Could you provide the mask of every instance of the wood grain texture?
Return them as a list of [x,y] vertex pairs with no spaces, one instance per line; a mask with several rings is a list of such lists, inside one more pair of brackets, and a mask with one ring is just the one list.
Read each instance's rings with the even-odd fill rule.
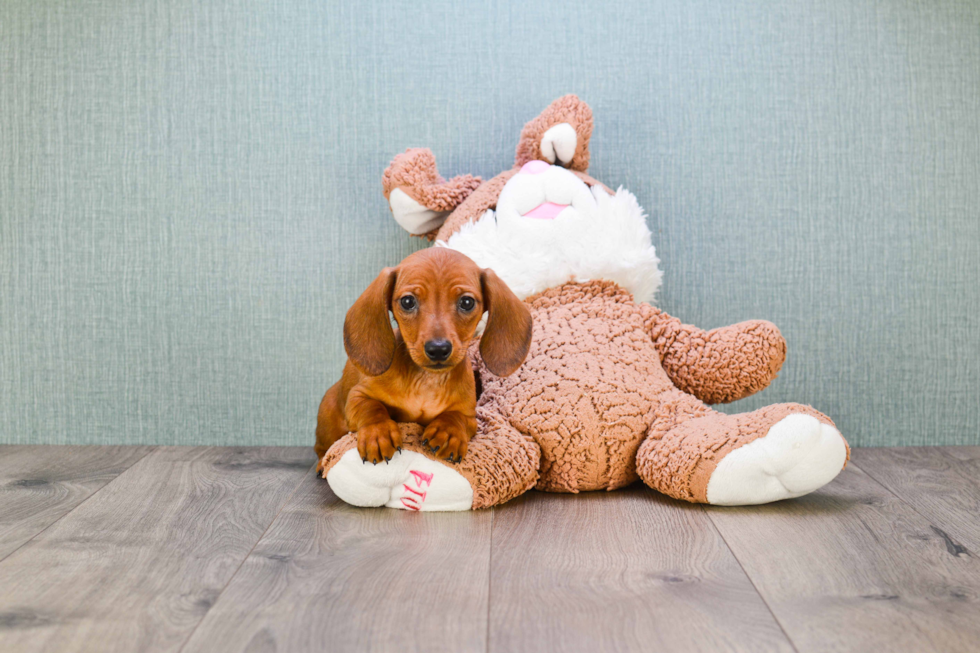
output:
[[184,653],[230,651],[441,651],[452,652],[486,650],[487,596],[491,513],[487,511],[457,513],[415,513],[385,509],[364,509],[348,506],[335,497],[324,480],[310,475],[270,528],[184,648]]
[[940,448],[907,448],[856,449],[851,458],[858,467],[905,501],[932,523],[967,546],[973,554],[980,554],[980,447]]
[[0,651],[174,651],[185,641],[315,461],[310,448],[166,448],[150,453],[91,498],[0,563]]
[[150,452],[153,447],[101,446],[66,446],[0,445],[0,561],[51,524],[69,512]]
[[946,454],[966,464],[968,470],[973,473],[980,472],[980,446],[948,446],[941,449]]
[[[746,508],[706,508],[673,501],[644,488],[574,496],[533,493],[490,512],[424,515],[343,505],[313,473],[310,449],[160,448],[147,453],[147,448],[1,447],[0,468],[0,523],[10,531],[32,511],[49,520],[45,529],[0,561],[0,651],[416,651],[625,651],[629,650],[790,651],[968,651],[980,651],[980,562],[975,542],[980,447],[854,451],[854,464],[825,489],[797,500]],[[58,490],[24,495],[46,485]]]
[[762,506],[739,508],[706,508],[707,512],[800,653],[813,651],[970,652],[980,651],[980,561],[974,553],[852,464],[831,485],[803,498]]
[[613,492],[560,495],[532,493],[495,510],[491,574],[490,651],[653,651],[792,651],[783,633],[718,534],[699,506],[673,501],[644,487]]

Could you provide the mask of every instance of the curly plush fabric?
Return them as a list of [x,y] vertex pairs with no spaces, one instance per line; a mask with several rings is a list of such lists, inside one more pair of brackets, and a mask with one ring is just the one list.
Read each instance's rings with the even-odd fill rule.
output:
[[383,191],[386,199],[390,198],[390,192],[399,187],[414,200],[423,206],[437,212],[448,212],[453,210],[467,198],[482,182],[481,178],[466,174],[455,177],[447,181],[438,174],[435,157],[429,148],[410,148],[396,158],[383,173],[382,180]]
[[534,321],[532,348],[522,368],[513,376],[499,379],[482,370],[483,388],[481,403],[506,417],[521,432],[530,434],[542,449],[542,462],[537,489],[571,492],[622,487],[636,480],[635,463],[636,450],[649,427],[659,396],[672,387],[658,360],[658,354],[630,295],[611,282],[598,281],[584,284],[567,284],[527,299]]
[[[805,494],[829,482],[846,463],[850,449],[829,418],[810,407],[797,404],[771,405],[746,414],[728,415],[713,410],[708,404],[734,401],[764,389],[772,382],[786,358],[786,344],[777,327],[766,321],[749,321],[708,331],[691,326],[647,304],[636,302],[630,292],[608,278],[618,278],[594,265],[581,275],[575,266],[549,267],[544,271],[524,270],[548,289],[525,298],[533,318],[533,340],[526,362],[509,378],[496,377],[482,364],[476,343],[469,352],[482,387],[477,406],[478,430],[462,463],[452,466],[473,486],[472,508],[484,508],[507,501],[532,487],[545,491],[570,492],[619,488],[640,479],[650,487],[680,500],[735,505],[767,502]],[[628,238],[650,238],[646,225],[612,221],[589,203],[597,182],[586,174],[592,111],[573,95],[558,99],[523,130],[517,149],[517,166],[476,187],[468,194],[445,194],[441,208],[460,200],[437,233],[441,245],[453,248],[453,237],[467,223],[483,221],[488,233],[503,234],[509,226],[503,215],[519,226],[517,233],[538,236],[479,241],[505,243],[506,256],[539,256],[541,247],[553,247],[562,256],[622,260],[622,241],[609,237],[605,250],[594,240],[568,238],[577,223],[564,212],[543,222],[522,223],[536,201],[563,205],[576,216],[591,215],[613,234]],[[427,150],[392,166],[416,170],[412,175],[385,172],[386,195],[396,182],[411,190],[437,180],[434,160]],[[324,475],[356,441],[349,435],[334,445],[324,458]],[[402,424],[406,448],[432,458],[419,444],[420,427]],[[525,190],[526,204],[497,207],[504,188]],[[536,165],[521,170],[523,163],[567,155],[576,143],[572,161],[554,161],[552,167]],[[484,266],[491,267],[497,250],[483,246]],[[631,265],[640,271],[643,261],[658,263],[651,243],[649,257]],[[551,149],[542,153],[542,139],[548,139]],[[552,174],[564,164],[573,172]]]
[[547,160],[541,150],[541,141],[547,130],[556,125],[563,123],[569,124],[575,131],[577,138],[575,153],[571,161],[565,166],[571,170],[583,172],[587,170],[590,156],[588,147],[593,127],[592,109],[575,95],[567,95],[556,100],[536,118],[525,125],[522,131],[515,158],[515,166],[519,168],[531,160]]
[[[478,432],[470,442],[467,453],[462,462],[453,466],[471,485],[474,492],[472,509],[486,508],[510,500],[534,487],[540,462],[540,450],[531,438],[519,432],[499,415],[484,408],[478,408]],[[431,458],[431,451],[422,444],[422,427],[413,423],[399,423],[403,438],[403,450],[419,453]],[[357,446],[355,434],[348,434],[336,442],[323,458],[324,478],[345,453]]]
[[[692,394],[731,400],[766,387],[775,376],[785,356],[785,344],[774,325],[759,321],[741,323],[706,333],[646,305],[637,305],[630,294],[612,282],[568,283],[527,299],[534,321],[533,347],[524,365],[510,378],[497,378],[481,367],[483,413],[500,413],[519,431],[531,435],[541,448],[541,466],[536,489],[563,492],[619,488],[641,478],[650,486],[680,500],[705,502],[707,483],[718,461],[734,449],[765,435],[771,426],[790,414],[806,414],[832,426],[830,419],[809,407],[793,404],[770,406],[750,413],[730,416],[714,411]],[[697,384],[695,393],[676,386],[676,378],[698,378],[698,372],[715,382]]]
[[682,413],[673,408],[653,422],[649,436],[640,448],[637,457],[637,473],[647,485],[677,499],[706,504],[708,482],[718,463],[733,450],[766,435],[771,427],[789,415],[800,414],[813,416],[820,422],[834,426],[829,418],[808,406],[790,403],[768,406],[749,413],[728,415],[713,411],[702,413],[682,404]]
[[785,360],[786,352],[785,340],[775,325],[766,321],[756,320],[719,328],[707,332],[694,326],[685,324],[649,305],[641,305],[645,323],[661,356],[664,368],[674,385],[709,404],[728,403],[751,395],[765,388],[776,375]]
[[[744,322],[705,334],[650,306],[635,303],[629,293],[610,281],[565,284],[526,299],[535,322],[532,348],[524,364],[512,377],[495,377],[481,362],[476,343],[469,352],[481,379],[482,391],[478,406],[479,431],[462,463],[455,467],[474,486],[474,509],[500,504],[533,487],[543,491],[568,492],[620,488],[641,478],[647,485],[676,499],[706,503],[708,482],[719,461],[731,451],[765,435],[780,419],[793,414],[811,415],[823,423],[834,424],[817,410],[797,404],[779,404],[741,415],[723,415],[676,386],[667,369],[681,370],[688,360],[700,371],[722,370],[741,359],[746,371],[713,384],[699,384],[708,396],[739,397],[751,389],[762,389],[775,377],[786,351],[778,330],[764,322]],[[324,476],[343,453],[357,445],[352,435],[344,437],[326,455]],[[432,457],[420,444],[421,427],[404,423],[405,448]],[[726,356],[725,343],[747,343],[737,357]]]

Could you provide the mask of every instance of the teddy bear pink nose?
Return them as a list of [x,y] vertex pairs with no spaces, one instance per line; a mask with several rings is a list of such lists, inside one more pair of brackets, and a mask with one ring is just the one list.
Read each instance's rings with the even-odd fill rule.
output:
[[544,172],[550,168],[549,164],[540,160],[533,160],[523,165],[520,171],[521,173],[530,174],[539,174]]

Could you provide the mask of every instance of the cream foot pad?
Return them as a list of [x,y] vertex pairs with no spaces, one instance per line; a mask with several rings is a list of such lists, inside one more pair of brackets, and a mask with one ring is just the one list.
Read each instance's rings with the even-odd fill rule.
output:
[[363,507],[386,507],[417,511],[457,511],[470,510],[473,502],[473,491],[468,481],[449,465],[438,462],[416,452],[404,451],[395,454],[390,462],[376,465],[362,462],[356,449],[351,449],[345,453],[327,474],[326,478],[333,492],[342,500],[352,505]]
[[842,436],[834,427],[822,423],[810,415],[794,414],[784,418],[772,426],[766,435],[734,450],[721,460],[712,474],[707,487],[707,502],[716,505],[755,505],[802,496],[830,482],[843,468],[847,455],[846,447]]

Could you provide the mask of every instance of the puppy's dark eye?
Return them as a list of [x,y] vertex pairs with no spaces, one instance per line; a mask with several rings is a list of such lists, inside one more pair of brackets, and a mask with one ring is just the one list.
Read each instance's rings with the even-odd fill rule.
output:
[[467,313],[471,311],[475,308],[476,304],[476,300],[472,297],[468,296],[464,296],[459,299],[457,304],[458,308],[461,312]]
[[417,307],[417,303],[416,298],[410,295],[407,295],[400,298],[399,303],[401,308],[406,311],[413,311]]

